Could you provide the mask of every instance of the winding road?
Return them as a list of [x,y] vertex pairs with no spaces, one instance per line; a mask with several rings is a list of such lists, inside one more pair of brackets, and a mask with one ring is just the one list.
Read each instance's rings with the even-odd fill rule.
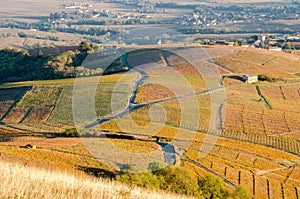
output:
[[[149,76],[142,70],[135,67],[136,68],[131,67],[127,60],[127,56],[123,54],[122,59],[123,64],[135,71],[139,73],[139,79],[135,83],[134,87],[127,104],[126,108],[115,114],[111,116],[105,117],[85,126],[85,128],[90,129],[97,126],[114,119],[119,118],[127,114],[132,111],[148,106],[177,99],[187,98],[186,97],[202,95],[209,93],[221,91],[223,88],[222,84],[218,87],[208,89],[204,91],[177,96],[163,99],[141,104],[136,104],[135,102],[137,91],[138,89]],[[173,145],[168,144],[160,142],[155,142],[161,146],[164,153],[165,163],[171,165],[176,163],[176,153]],[[224,181],[226,183],[231,186],[236,186],[235,184],[208,168],[188,158],[183,156],[184,159],[214,175],[221,177]],[[223,111],[219,110],[220,117],[222,117],[222,112]],[[222,118],[219,119],[222,120]]]

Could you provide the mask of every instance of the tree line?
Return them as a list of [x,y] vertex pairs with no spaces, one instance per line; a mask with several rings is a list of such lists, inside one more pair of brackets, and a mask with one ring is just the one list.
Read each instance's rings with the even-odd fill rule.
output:
[[120,182],[132,185],[158,190],[164,190],[175,193],[180,194],[192,196],[203,199],[251,199],[252,197],[250,193],[246,187],[240,186],[236,187],[234,191],[230,192],[225,189],[225,185],[223,180],[217,177],[213,176],[208,176],[204,178],[200,178],[192,171],[185,168],[181,166],[168,166],[163,163],[154,162],[149,164],[148,168],[149,172],[139,172],[135,166],[129,165],[131,166],[126,165],[125,172],[115,178]]

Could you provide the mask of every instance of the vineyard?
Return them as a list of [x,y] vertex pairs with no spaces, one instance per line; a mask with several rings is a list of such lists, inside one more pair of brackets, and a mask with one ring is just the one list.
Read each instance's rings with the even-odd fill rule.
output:
[[[206,82],[190,64],[168,52],[151,51],[149,56],[136,57],[132,53],[128,58],[128,62],[134,66],[144,63],[150,64],[154,62],[160,67],[145,67],[145,71],[104,76],[100,78],[95,77],[78,79],[80,85],[74,85],[74,79],[11,83],[1,85],[0,94],[0,156],[7,160],[14,158],[24,164],[31,160],[33,164],[59,168],[79,174],[86,173],[98,176],[114,176],[118,168],[138,162],[143,169],[147,168],[149,159],[164,163],[165,159],[162,145],[167,143],[177,145],[173,148],[177,154],[184,154],[178,163],[196,172],[199,176],[216,175],[224,179],[229,189],[234,185],[246,185],[255,198],[299,199],[300,189],[300,157],[300,108],[300,84],[296,82],[259,82],[253,85],[224,78],[226,99],[221,99],[222,79],[211,78],[211,82]],[[243,50],[229,50],[225,56],[219,56],[218,51],[214,56],[216,63],[223,66],[224,72],[229,69],[237,73],[246,73],[265,74],[275,78],[294,78],[294,73],[300,71],[299,61],[269,53],[259,53],[251,49]],[[76,127],[87,128],[82,132],[77,132],[73,120],[73,108],[79,115],[89,119],[82,121],[76,121]],[[94,110],[84,110],[84,104],[89,95],[95,98]],[[37,150],[25,150],[20,148],[28,143],[37,145]],[[74,107],[74,93],[83,101]],[[87,133],[84,138],[74,138],[80,133]],[[90,118],[91,111],[96,113],[96,118]],[[213,121],[217,121],[218,129],[213,127]],[[218,89],[208,89],[212,84]],[[89,126],[90,122],[95,122],[94,126]],[[142,84],[136,85],[140,78]],[[207,155],[205,149],[210,147]],[[123,150],[121,155],[117,149]],[[283,68],[285,63],[288,69]]]
[[260,52],[256,50],[252,49],[248,49],[246,50],[242,50],[237,53],[223,56],[224,57],[220,57],[213,59],[217,64],[227,68],[237,73],[244,74],[263,74],[273,78],[281,78],[285,79],[290,78],[296,78],[298,77],[294,74],[300,71],[300,61],[293,59],[284,57],[284,55],[271,54],[265,51]]
[[266,148],[260,145],[247,144],[239,141],[235,141],[222,138],[218,140],[217,144],[210,153],[203,158],[200,158],[202,141],[205,138],[199,134],[197,139],[185,154],[189,161],[189,167],[193,168],[199,173],[207,174],[208,173],[194,166],[199,164],[223,177],[237,185],[240,184],[246,185],[253,195],[258,198],[297,198],[297,191],[299,188],[299,174],[297,173],[300,168],[297,163],[300,158],[274,149]]

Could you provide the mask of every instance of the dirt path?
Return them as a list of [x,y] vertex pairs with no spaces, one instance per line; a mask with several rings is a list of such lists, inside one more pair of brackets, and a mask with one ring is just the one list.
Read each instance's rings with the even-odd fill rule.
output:
[[[217,92],[223,89],[222,85],[220,83],[220,87],[208,89],[204,91],[182,95],[154,101],[152,102],[140,104],[136,104],[135,102],[136,96],[138,89],[149,76],[142,70],[137,67],[136,67],[132,70],[134,70],[139,73],[140,77],[139,78],[135,83],[134,87],[129,99],[126,107],[121,111],[111,116],[100,119],[99,120],[85,126],[85,128],[90,129],[100,125],[111,120],[122,117],[130,112],[147,106],[156,104],[164,102],[171,101],[176,99],[180,99],[193,96],[203,95],[208,93]],[[176,162],[176,157],[174,147],[173,145],[166,144],[158,142],[157,142],[162,148],[164,152],[165,161],[168,165],[177,163]],[[223,119],[223,114],[222,110],[223,104],[222,104],[218,111],[218,122],[217,127],[218,125],[221,130],[223,123],[222,125]],[[122,59],[123,64],[127,66],[128,68],[132,68],[128,62],[127,57],[128,56],[124,55],[123,54]]]

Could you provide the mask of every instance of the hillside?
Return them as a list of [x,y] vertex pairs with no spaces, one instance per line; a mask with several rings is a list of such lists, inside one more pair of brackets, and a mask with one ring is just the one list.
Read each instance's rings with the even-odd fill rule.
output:
[[[3,83],[0,88],[0,146],[0,152],[3,160],[19,162],[31,166],[57,168],[63,171],[77,175],[90,175],[122,179],[122,170],[133,165],[144,171],[154,162],[165,162],[177,168],[182,167],[194,173],[199,180],[211,175],[217,176],[225,182],[224,188],[230,192],[240,185],[244,185],[255,198],[273,198],[280,197],[296,199],[299,191],[299,178],[300,144],[299,140],[300,116],[300,101],[299,67],[299,55],[291,55],[281,52],[271,52],[266,50],[246,49],[238,47],[214,47],[204,47],[217,64],[211,62],[194,66],[176,54],[154,49],[133,51],[124,56],[117,57],[108,69],[108,75],[79,78]],[[245,73],[262,74],[269,77],[252,84],[246,83],[240,80]],[[223,74],[208,78],[200,75],[199,70],[206,66],[214,66]],[[89,98],[95,100],[95,116],[85,109]],[[28,144],[36,145],[38,149],[23,149]],[[80,98],[74,98],[74,88]],[[79,104],[74,111],[74,99]],[[138,180],[139,186],[147,186]],[[190,52],[200,52],[196,48]],[[160,185],[163,190],[168,188]],[[164,111],[156,107],[162,107]]]
[[81,42],[78,46],[51,47],[41,48],[37,50],[23,50],[19,48],[14,48],[8,47],[4,49],[0,49],[0,54],[1,58],[0,63],[0,83],[21,81],[54,79],[75,77],[76,75],[85,76],[90,76],[101,73],[103,71],[100,69],[91,69],[85,68],[82,64],[85,59],[89,53],[97,51],[98,47],[90,43],[85,42]]
[[154,199],[167,198],[173,199],[190,198],[186,196],[183,196],[167,193],[127,186],[120,183],[110,181],[110,180],[81,176],[81,177],[72,175],[58,170],[49,170],[41,168],[30,167],[25,165],[15,164],[0,161],[0,174],[2,177],[0,181],[1,187],[0,198],[34,198],[38,199],[47,198],[63,198],[67,199],[70,198],[74,199],[85,198],[93,198],[97,199],[101,198],[105,199],[118,198]]

